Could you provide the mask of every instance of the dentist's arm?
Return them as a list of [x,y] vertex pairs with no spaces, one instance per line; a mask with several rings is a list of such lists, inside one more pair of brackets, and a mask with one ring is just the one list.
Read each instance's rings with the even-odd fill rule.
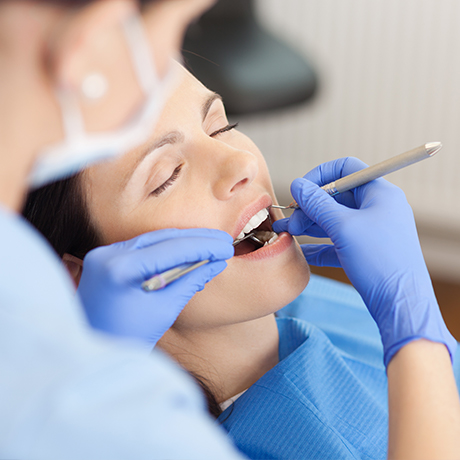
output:
[[323,164],[292,184],[291,192],[301,209],[295,211],[291,217],[274,223],[275,232],[287,231],[295,235],[303,234],[318,237],[329,237],[334,245],[303,245],[302,249],[307,260],[311,265],[328,266],[342,266],[350,280],[362,297],[379,328],[384,348],[384,361],[388,372],[390,420],[389,458],[411,459],[430,458],[460,458],[460,403],[450,362],[457,345],[443,321],[421,251],[412,212],[401,190],[382,178],[332,198],[318,187],[365,167],[365,163],[353,158],[346,158]]
[[460,459],[460,402],[448,352],[444,345],[424,340],[418,340],[405,345],[392,359],[387,367],[389,400],[389,435],[388,458],[405,460],[440,459]]
[[[205,284],[225,269],[227,265],[225,260],[231,258],[234,253],[232,236],[224,232],[210,229],[166,229],[143,234],[131,240],[97,248],[87,254],[84,260],[82,276],[77,290],[90,323],[95,328],[113,335],[135,338],[144,342],[149,348],[153,348],[157,342],[172,325],[182,310],[194,294],[204,288]],[[211,261],[158,291],[146,292],[141,288],[142,282],[157,274],[186,263],[202,261],[207,259]]]

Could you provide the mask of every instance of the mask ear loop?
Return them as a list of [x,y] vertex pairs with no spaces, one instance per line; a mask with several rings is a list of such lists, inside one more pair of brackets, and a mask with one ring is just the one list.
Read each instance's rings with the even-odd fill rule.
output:
[[[130,49],[130,53],[133,66],[138,81],[146,97],[146,101],[144,107],[140,110],[141,116],[136,119],[131,121],[137,124],[137,128],[148,130],[156,120],[160,113],[156,108],[158,105],[163,106],[178,81],[178,75],[174,66],[174,59],[170,58],[170,67],[166,76],[162,80],[159,76],[155,62],[142,19],[141,15],[132,15],[123,22],[123,29],[127,43]],[[181,56],[175,60],[181,62]]]
[[139,15],[134,15],[123,22],[123,28],[126,40],[130,48],[133,65],[139,82],[145,94],[149,95],[151,91],[156,89],[158,77],[156,70],[156,66],[148,43],[148,39],[141,19]]
[[68,114],[63,118],[63,125],[65,138],[72,144],[79,144],[81,139],[84,137],[85,129],[84,121],[78,105],[77,98],[69,92],[57,89],[56,91],[56,95],[62,113]]
[[166,90],[164,94],[154,96],[166,99],[171,90],[177,82],[177,75],[172,69],[174,62],[182,63],[182,58],[179,54],[170,59],[168,75],[162,79],[166,81],[166,85],[161,86],[162,80],[159,75],[142,19],[140,15],[133,15],[123,22],[123,28],[127,43],[130,48],[133,65],[138,80],[143,90],[147,97],[159,92],[162,89]]

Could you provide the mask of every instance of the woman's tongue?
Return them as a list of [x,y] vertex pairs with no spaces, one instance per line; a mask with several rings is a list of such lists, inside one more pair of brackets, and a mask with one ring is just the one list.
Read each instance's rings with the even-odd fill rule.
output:
[[249,239],[244,240],[235,246],[235,256],[238,256],[250,253],[262,247],[260,244],[248,238]]

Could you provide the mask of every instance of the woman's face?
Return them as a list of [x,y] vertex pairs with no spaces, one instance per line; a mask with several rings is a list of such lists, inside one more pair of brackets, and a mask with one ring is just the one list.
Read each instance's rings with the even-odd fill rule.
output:
[[[90,214],[105,244],[129,239],[146,232],[167,228],[212,228],[227,231],[235,240],[252,217],[276,201],[266,164],[260,152],[249,138],[229,125],[221,98],[206,88],[181,66],[182,81],[166,105],[161,118],[148,142],[111,163],[101,164],[87,169],[83,178]],[[309,268],[297,244],[289,234],[283,233],[272,243],[255,251],[255,245],[243,243],[235,248],[235,256],[228,261],[228,267],[191,300],[176,322],[175,328],[187,327],[200,328],[221,326],[251,320],[274,312],[295,298],[305,288],[309,278]],[[271,220],[284,217],[279,210],[270,210]],[[262,226],[270,225],[268,220]]]

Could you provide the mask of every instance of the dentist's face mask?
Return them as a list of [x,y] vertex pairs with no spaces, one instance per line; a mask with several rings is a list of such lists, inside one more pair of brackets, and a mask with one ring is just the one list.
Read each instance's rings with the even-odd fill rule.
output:
[[[38,156],[29,180],[30,188],[37,188],[54,181],[62,179],[76,173],[91,164],[126,152],[135,147],[144,143],[151,134],[155,123],[162,109],[164,103],[176,80],[175,66],[171,65],[169,72],[163,79],[159,78],[140,17],[136,15],[126,20],[123,25],[123,31],[131,55],[133,68],[139,84],[145,97],[145,102],[135,115],[129,116],[129,121],[118,130],[94,133],[86,133],[82,115],[75,94],[63,90],[57,91],[57,97],[60,107],[64,125],[65,137],[61,143],[49,147],[41,151]],[[96,74],[86,78],[84,90],[88,98],[97,98],[103,95],[106,89],[103,76]]]

